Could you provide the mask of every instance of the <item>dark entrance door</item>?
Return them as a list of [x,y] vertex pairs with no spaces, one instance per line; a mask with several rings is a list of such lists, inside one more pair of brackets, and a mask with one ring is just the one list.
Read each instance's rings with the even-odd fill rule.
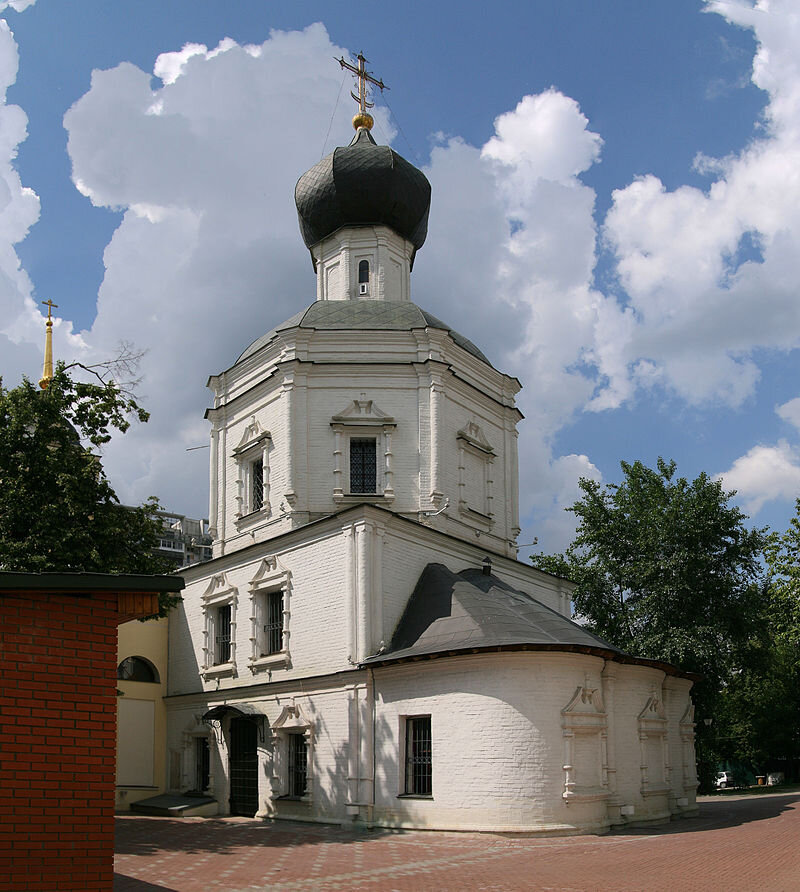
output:
[[230,814],[235,815],[253,817],[258,809],[258,786],[257,727],[254,721],[241,718],[233,718],[230,723]]

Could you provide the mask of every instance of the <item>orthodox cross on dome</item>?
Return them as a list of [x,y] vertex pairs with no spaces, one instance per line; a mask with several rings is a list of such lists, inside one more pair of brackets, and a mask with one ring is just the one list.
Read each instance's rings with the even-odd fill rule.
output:
[[46,390],[53,377],[52,333],[53,322],[52,319],[52,309],[59,307],[49,299],[41,303],[48,306],[48,315],[46,323],[46,334],[45,347],[42,377],[39,382],[41,389]]
[[364,126],[368,131],[372,128],[374,121],[371,115],[367,112],[367,108],[372,108],[375,104],[367,101],[367,84],[372,84],[382,91],[389,88],[380,80],[375,79],[366,69],[367,60],[362,53],[357,54],[358,67],[353,65],[341,58],[337,59],[341,68],[349,70],[356,76],[358,83],[358,95],[351,91],[352,98],[359,103],[359,113],[353,117],[353,125],[356,130]]

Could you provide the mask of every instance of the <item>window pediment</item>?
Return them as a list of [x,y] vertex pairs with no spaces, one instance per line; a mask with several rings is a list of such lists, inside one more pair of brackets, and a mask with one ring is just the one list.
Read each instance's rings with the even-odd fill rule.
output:
[[249,585],[251,591],[268,589],[283,588],[288,585],[291,574],[274,554],[263,558]]
[[332,417],[331,424],[335,424],[358,426],[396,426],[395,418],[381,410],[373,400],[365,399],[362,394],[362,399],[354,399],[340,412]]
[[236,599],[237,588],[230,584],[225,573],[221,573],[212,576],[205,590],[201,596],[201,601],[206,605],[232,600]]
[[273,732],[283,732],[290,733],[305,732],[311,729],[311,723],[305,715],[299,704],[291,704],[284,707],[280,715],[272,725]]
[[493,456],[495,451],[485,436],[481,428],[477,423],[470,421],[465,426],[465,427],[457,432],[457,438],[463,441],[467,444],[484,453]]
[[263,430],[255,416],[252,416],[250,423],[247,425],[237,446],[233,448],[233,453],[237,458],[248,451],[257,447],[262,448],[267,440],[271,440],[271,435],[269,431]]

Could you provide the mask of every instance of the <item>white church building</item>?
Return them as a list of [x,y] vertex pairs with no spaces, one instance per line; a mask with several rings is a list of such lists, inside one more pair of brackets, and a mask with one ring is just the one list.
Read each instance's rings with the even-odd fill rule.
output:
[[495,369],[478,347],[411,301],[412,263],[426,236],[431,187],[422,172],[371,137],[369,116],[361,114],[352,144],[337,149],[301,177],[295,191],[301,230],[316,272],[316,301],[253,342],[229,368],[211,377],[210,523],[215,540],[212,560],[183,570],[184,602],[170,617],[167,713],[168,782],[171,792],[206,794],[206,812],[392,827],[547,833],[600,832],[625,823],[659,821],[697,811],[691,680],[673,667],[627,655],[570,620],[570,584],[518,561],[518,380]]

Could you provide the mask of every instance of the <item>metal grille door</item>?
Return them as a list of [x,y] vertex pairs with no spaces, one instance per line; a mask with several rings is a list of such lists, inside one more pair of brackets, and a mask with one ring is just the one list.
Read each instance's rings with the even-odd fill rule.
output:
[[230,724],[230,814],[253,817],[258,809],[258,782],[257,727],[254,721],[234,717]]

